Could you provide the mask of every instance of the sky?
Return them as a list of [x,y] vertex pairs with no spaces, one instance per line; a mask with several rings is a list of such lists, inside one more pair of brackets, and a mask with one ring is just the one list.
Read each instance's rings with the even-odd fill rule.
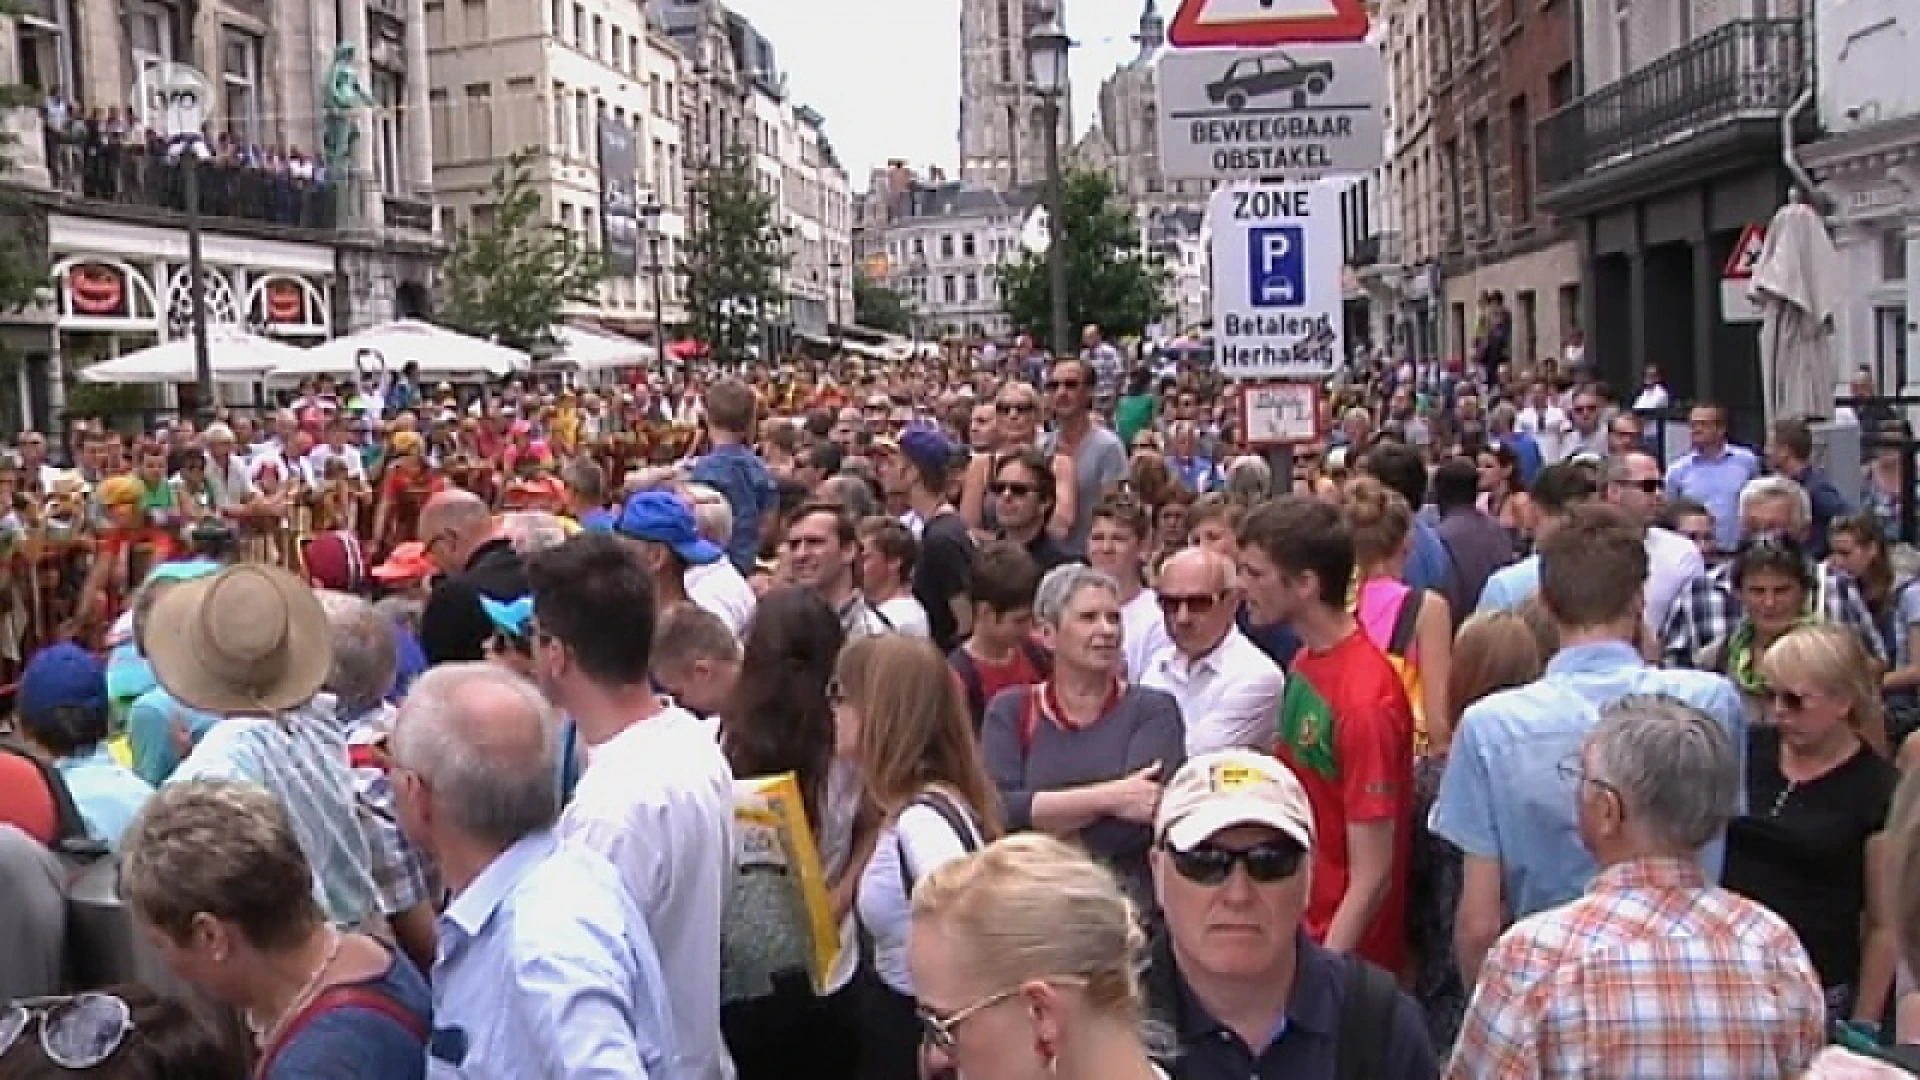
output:
[[[958,156],[959,0],[728,0],[728,4],[771,40],[794,103],[812,106],[826,118],[826,131],[856,190],[865,189],[870,170],[898,157],[920,170],[933,163],[955,176]],[[1101,82],[1138,50],[1131,37],[1137,29],[1142,0],[1063,0],[1067,33],[1076,41],[1071,70],[1075,132],[1084,132],[1091,123]],[[1161,13],[1170,18],[1175,4],[1161,0]]]

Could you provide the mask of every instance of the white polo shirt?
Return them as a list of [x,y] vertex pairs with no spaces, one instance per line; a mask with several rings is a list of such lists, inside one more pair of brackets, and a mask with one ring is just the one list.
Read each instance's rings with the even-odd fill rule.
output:
[[1151,663],[1141,685],[1170,692],[1180,706],[1186,727],[1186,746],[1189,757],[1226,748],[1270,749],[1274,736],[1277,708],[1286,680],[1280,668],[1236,627],[1210,652],[1191,661],[1175,646],[1162,651]]

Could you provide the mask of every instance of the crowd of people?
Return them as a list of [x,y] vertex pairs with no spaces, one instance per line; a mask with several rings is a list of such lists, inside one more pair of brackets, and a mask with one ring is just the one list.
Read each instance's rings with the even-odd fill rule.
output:
[[[176,422],[136,439],[80,424],[62,469],[33,432],[0,464],[11,542],[44,551],[61,527],[76,567],[69,611],[22,638],[15,735],[0,756],[0,1001],[0,1076],[503,1078],[1129,1080],[1901,1076],[1920,1065],[1920,782],[1902,778],[1920,758],[1920,597],[1875,488],[1845,493],[1816,466],[1808,420],[1776,417],[1757,451],[1737,444],[1725,409],[1696,402],[1684,453],[1648,443],[1659,373],[1624,403],[1584,371],[1371,364],[1329,386],[1326,442],[1294,448],[1292,476],[1245,452],[1233,389],[1202,365],[1126,361],[1090,327],[1081,357],[989,356],[899,370],[812,361],[742,374],[657,374],[617,388],[423,386],[412,369],[358,386],[316,382],[263,421]],[[788,781],[818,874],[801,916],[760,906],[743,798]],[[107,867],[119,923],[72,890]],[[793,935],[820,947],[774,964]]]

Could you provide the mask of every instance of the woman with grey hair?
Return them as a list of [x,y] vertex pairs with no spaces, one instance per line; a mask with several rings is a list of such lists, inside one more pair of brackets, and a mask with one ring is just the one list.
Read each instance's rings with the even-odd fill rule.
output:
[[1271,466],[1261,458],[1249,455],[1236,458],[1228,465],[1224,490],[1228,496],[1243,505],[1250,506],[1272,497],[1273,476]]
[[1037,589],[1034,611],[1042,641],[1053,653],[1052,675],[1040,685],[1005,689],[987,706],[982,734],[983,757],[1003,801],[1009,830],[1033,829],[1076,840],[1121,875],[1137,903],[1150,906],[1152,895],[1147,868],[1152,822],[1162,785],[1185,760],[1185,725],[1175,699],[1164,691],[1129,685],[1124,680],[1119,586],[1110,576],[1076,563],[1048,572]]

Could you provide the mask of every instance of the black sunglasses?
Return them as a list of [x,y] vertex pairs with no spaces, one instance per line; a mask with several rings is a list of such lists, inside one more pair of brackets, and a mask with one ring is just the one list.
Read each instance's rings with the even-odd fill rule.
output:
[[996,482],[989,486],[989,491],[996,496],[1005,496],[1010,495],[1022,497],[1034,494],[1038,489],[1035,485],[1005,482]]
[[1037,410],[1037,405],[1033,403],[1021,402],[998,402],[995,406],[997,412],[1004,415],[1032,413]]
[[1210,613],[1219,603],[1220,593],[1206,593],[1187,595],[1160,593],[1157,597],[1157,602],[1164,613],[1171,615],[1176,614],[1183,609],[1190,609],[1197,615],[1203,616]]
[[1265,884],[1278,882],[1291,877],[1297,872],[1305,856],[1303,848],[1288,842],[1268,842],[1241,850],[1203,844],[1183,852],[1169,845],[1163,845],[1175,869],[1182,877],[1196,884],[1211,886],[1223,884],[1231,874],[1235,865],[1242,865],[1252,882]]
[[1055,392],[1063,390],[1076,391],[1082,388],[1083,384],[1080,380],[1048,380],[1044,385],[1044,389],[1049,392]]
[[1792,712],[1802,711],[1807,702],[1807,696],[1800,692],[1775,688],[1768,688],[1763,691],[1764,698],[1777,709]]

